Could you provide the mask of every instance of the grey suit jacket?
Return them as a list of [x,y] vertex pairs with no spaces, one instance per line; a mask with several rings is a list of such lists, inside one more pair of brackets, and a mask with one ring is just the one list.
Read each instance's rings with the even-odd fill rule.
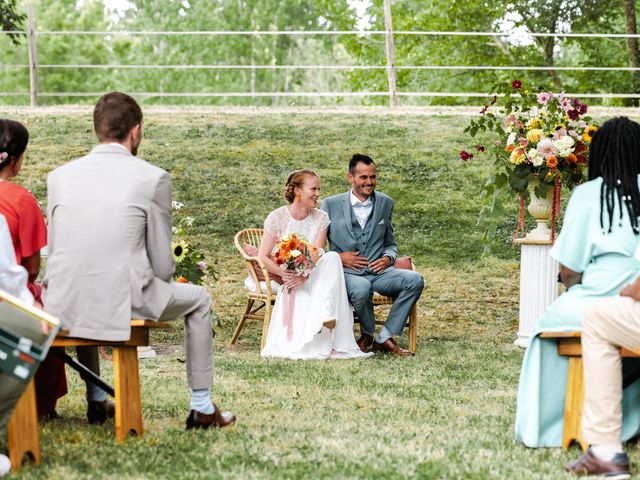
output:
[[44,306],[47,311],[60,318],[73,336],[109,340],[127,340],[130,336],[130,322],[133,310],[149,319],[158,319],[171,297],[170,282],[175,270],[171,247],[171,182],[167,172],[135,157],[119,145],[102,144],[95,147],[87,156],[71,162],[51,172],[48,178],[49,257],[46,265]]
[[[392,223],[392,217],[394,202],[390,197],[380,192],[375,192],[374,208],[371,214],[371,230],[369,236],[366,240],[366,247],[370,263],[387,254],[393,261],[397,256],[397,244],[394,237],[394,231]],[[350,191],[345,193],[326,198],[322,203],[321,209],[328,213],[331,222],[329,226],[328,237],[331,251],[339,252],[362,250],[358,244],[352,225]],[[356,271],[352,269],[344,268],[345,273],[356,274],[364,274],[365,270]]]

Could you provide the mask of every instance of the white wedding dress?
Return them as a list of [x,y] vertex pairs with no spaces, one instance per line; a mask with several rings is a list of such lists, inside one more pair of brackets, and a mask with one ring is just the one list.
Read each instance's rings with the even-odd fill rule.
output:
[[[321,256],[305,282],[293,291],[294,305],[290,324],[285,320],[287,304],[285,285],[280,286],[272,314],[265,346],[260,355],[266,357],[298,359],[360,358],[372,355],[361,351],[354,339],[353,326],[353,316],[347,295],[340,256],[334,252],[328,252]],[[274,238],[280,238],[290,233],[294,233],[312,243],[320,231],[327,228],[330,222],[327,213],[314,208],[305,219],[299,221],[292,218],[287,207],[283,206],[269,214],[265,222],[265,231]],[[336,326],[331,330],[323,326],[324,321],[336,319]]]

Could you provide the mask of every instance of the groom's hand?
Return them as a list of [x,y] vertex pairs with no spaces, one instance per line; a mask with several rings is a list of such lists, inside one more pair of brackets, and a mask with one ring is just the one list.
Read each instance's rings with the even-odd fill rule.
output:
[[390,257],[386,255],[370,263],[368,268],[376,274],[380,273],[390,266],[392,262]]
[[343,252],[339,254],[343,265],[343,267],[352,269],[357,270],[363,269],[368,267],[368,258],[363,256],[359,256],[359,251],[354,251],[352,252]]

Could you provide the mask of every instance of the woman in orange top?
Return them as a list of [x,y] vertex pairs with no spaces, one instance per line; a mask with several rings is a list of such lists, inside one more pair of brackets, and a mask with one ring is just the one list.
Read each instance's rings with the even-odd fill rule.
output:
[[[21,265],[27,270],[29,277],[28,288],[33,295],[37,305],[41,307],[42,286],[36,280],[39,273],[41,260],[40,251],[47,243],[47,231],[44,219],[37,201],[33,194],[26,189],[10,181],[19,173],[23,163],[29,136],[27,129],[21,124],[12,120],[0,119],[0,214],[5,216],[13,243],[17,264]],[[55,407],[58,398],[67,393],[67,388],[64,363],[55,356],[49,355],[41,365],[35,376],[38,410],[39,416],[56,417]]]

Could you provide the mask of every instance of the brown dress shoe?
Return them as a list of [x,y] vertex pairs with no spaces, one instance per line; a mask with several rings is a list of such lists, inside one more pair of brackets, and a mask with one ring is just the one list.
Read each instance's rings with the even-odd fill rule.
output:
[[589,447],[585,453],[577,459],[565,465],[565,471],[577,475],[602,475],[609,479],[614,479],[618,480],[630,478],[630,473],[628,456],[624,453],[617,453],[611,461],[604,461],[598,458],[594,455]]
[[365,333],[364,332],[356,342],[359,347],[361,351],[366,352],[366,351],[373,343],[373,336]]
[[210,427],[216,428],[222,428],[232,424],[236,421],[236,417],[233,413],[225,411],[221,412],[219,408],[214,404],[215,410],[213,414],[206,414],[195,410],[191,410],[186,422],[186,430],[197,429],[206,429]]
[[398,344],[393,338],[389,338],[383,343],[374,342],[372,350],[375,352],[379,352],[390,353],[397,356],[415,356],[414,352],[407,350],[401,348]]
[[87,419],[89,424],[104,424],[109,418],[113,418],[115,415],[115,403],[110,400],[105,400],[103,401],[89,401],[87,409]]

